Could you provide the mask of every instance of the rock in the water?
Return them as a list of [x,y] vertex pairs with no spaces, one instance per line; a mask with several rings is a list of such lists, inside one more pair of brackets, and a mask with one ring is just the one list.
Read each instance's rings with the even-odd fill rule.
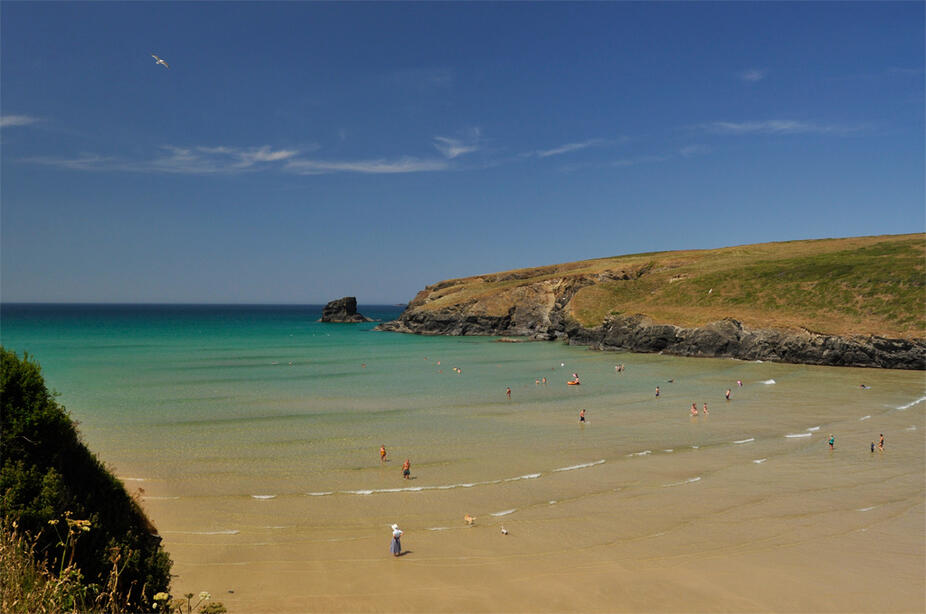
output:
[[344,323],[370,322],[374,321],[357,312],[357,303],[355,297],[344,297],[330,302],[323,308],[321,322]]

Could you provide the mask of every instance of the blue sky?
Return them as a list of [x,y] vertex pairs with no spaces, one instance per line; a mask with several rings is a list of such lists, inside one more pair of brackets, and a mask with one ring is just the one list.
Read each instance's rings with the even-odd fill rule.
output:
[[406,302],[425,285],[454,277],[636,252],[713,247],[781,240],[924,231],[924,3],[902,3],[32,3],[2,2],[0,101],[2,152],[2,297],[3,301],[320,303],[351,294],[362,304]]

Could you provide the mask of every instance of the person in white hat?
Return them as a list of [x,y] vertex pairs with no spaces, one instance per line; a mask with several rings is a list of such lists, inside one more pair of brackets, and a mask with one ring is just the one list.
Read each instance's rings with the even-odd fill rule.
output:
[[397,524],[392,524],[391,527],[393,531],[392,535],[393,537],[390,550],[394,556],[398,557],[401,553],[402,549],[400,539],[403,533],[399,528]]

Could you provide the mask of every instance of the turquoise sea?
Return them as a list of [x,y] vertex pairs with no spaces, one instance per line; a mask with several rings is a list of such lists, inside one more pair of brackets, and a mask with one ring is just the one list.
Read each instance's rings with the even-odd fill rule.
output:
[[[535,541],[523,543],[527,553],[550,555],[541,536],[570,518],[598,530],[569,537],[570,548],[606,548],[631,544],[666,553],[704,554],[705,540],[735,549],[787,532],[811,540],[904,517],[915,527],[923,515],[926,382],[922,372],[822,367],[593,351],[553,342],[504,343],[487,337],[427,337],[373,331],[374,324],[322,324],[319,306],[6,305],[2,305],[0,337],[5,348],[31,354],[79,426],[86,442],[142,499],[174,559],[179,584],[196,591],[234,585],[240,611],[261,610],[244,588],[264,577],[297,572],[321,561],[377,561],[387,545],[382,537],[394,521],[417,538],[419,561],[460,548],[463,512],[478,516],[480,526],[501,524]],[[398,316],[400,307],[360,306],[365,315],[384,321]],[[884,432],[887,452],[872,455],[868,445]],[[691,403],[708,404],[709,415],[689,416]],[[402,480],[401,463],[410,459],[413,480]],[[477,555],[492,559],[492,546],[486,544]],[[380,463],[379,446],[387,447],[388,463]],[[837,439],[832,452],[824,441],[831,432]],[[578,410],[587,410],[588,423],[578,424]],[[582,385],[565,385],[575,372]],[[609,522],[617,509],[622,522]]]

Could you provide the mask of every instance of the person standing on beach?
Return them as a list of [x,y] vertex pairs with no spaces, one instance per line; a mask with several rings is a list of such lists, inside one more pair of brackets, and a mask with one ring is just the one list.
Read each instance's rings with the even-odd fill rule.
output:
[[403,534],[403,532],[399,529],[397,524],[391,525],[392,531],[392,540],[390,548],[391,553],[396,557],[400,556],[402,549],[400,539]]
[[406,479],[410,479],[410,460],[407,458],[403,464],[402,471],[403,469],[403,478]]
[[660,395],[660,390],[659,386],[656,387],[655,396],[658,398]]
[[708,415],[708,406],[706,402],[704,402],[703,407],[703,413],[704,415]]
[[511,400],[511,391],[510,387],[506,387],[506,393],[507,399]]
[[830,447],[831,451],[832,449],[833,451],[834,447],[835,438],[833,434],[830,434],[829,437],[828,443]]
[[880,438],[878,444],[878,448],[879,452],[883,452],[884,450],[884,437],[883,432],[881,435],[880,433]]
[[586,411],[585,409],[581,409],[579,413],[579,422],[581,423],[585,423],[586,421],[585,417]]
[[731,397],[731,389],[727,389],[725,393],[725,397],[727,401],[729,401]]
[[696,405],[697,404],[693,402],[691,406],[690,412],[691,416],[697,416],[698,414],[698,410]]
[[381,463],[382,463],[386,462],[386,458],[387,454],[386,449],[384,445],[382,445],[380,449]]

